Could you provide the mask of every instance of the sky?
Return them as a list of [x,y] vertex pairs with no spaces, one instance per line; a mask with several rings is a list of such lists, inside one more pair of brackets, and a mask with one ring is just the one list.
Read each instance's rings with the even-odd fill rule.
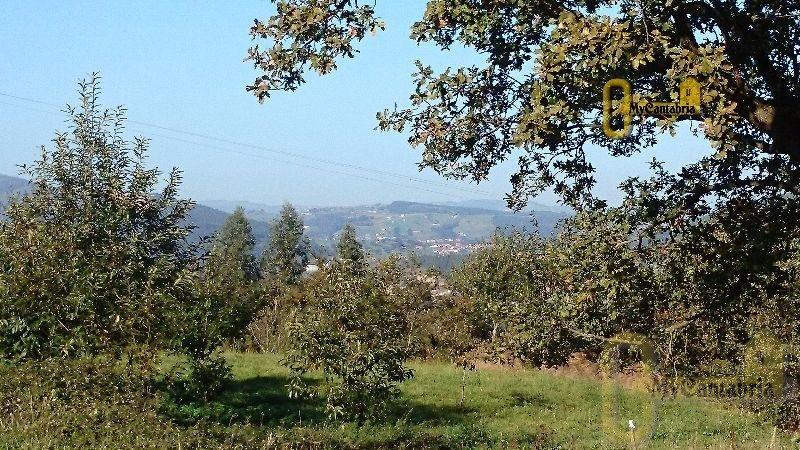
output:
[[[376,131],[375,112],[407,104],[415,59],[439,69],[480,62],[479,57],[464,49],[444,52],[432,46],[419,46],[408,38],[410,25],[424,13],[424,0],[379,0],[377,12],[387,23],[387,30],[362,42],[357,59],[341,61],[339,70],[325,77],[309,76],[307,84],[294,93],[277,93],[263,105],[244,89],[259,73],[243,60],[252,41],[248,32],[254,18],[267,18],[275,8],[269,0],[232,2],[206,1],[69,1],[3,2],[0,6],[0,174],[17,175],[18,165],[36,160],[41,145],[49,145],[56,130],[65,130],[65,119],[58,106],[76,102],[77,81],[95,70],[102,75],[102,103],[107,106],[126,105],[129,119],[128,132],[151,139],[150,164],[165,170],[178,166],[184,173],[183,195],[196,200],[236,200],[274,205],[287,201],[302,205],[324,206],[384,203],[397,200],[432,202],[503,198],[510,189],[509,177],[515,169],[515,156],[493,170],[488,181],[479,184],[447,180],[432,171],[417,171],[421,152],[408,146],[406,135]],[[596,193],[614,203],[619,200],[618,184],[627,176],[647,176],[647,164],[654,156],[674,170],[708,152],[708,145],[683,130],[676,138],[666,137],[653,150],[631,158],[613,158],[600,149],[591,149],[589,158],[598,169]],[[554,206],[558,200],[547,192],[534,201]]]

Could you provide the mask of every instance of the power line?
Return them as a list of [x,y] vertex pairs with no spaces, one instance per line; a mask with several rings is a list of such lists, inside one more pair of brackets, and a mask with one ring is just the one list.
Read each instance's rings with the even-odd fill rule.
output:
[[[439,187],[450,190],[454,190],[496,198],[496,194],[479,189],[448,185],[424,179],[368,167],[321,158],[313,157],[289,151],[276,149],[258,145],[241,142],[206,134],[145,122],[128,119],[129,123],[137,125],[214,141],[230,145],[255,149],[290,157],[307,160],[319,163],[338,166],[344,168],[373,173],[377,175],[388,176],[405,180]],[[43,105],[61,110],[61,106],[40,100],[0,92],[0,96]]]
[[416,186],[401,184],[384,180],[346,172],[340,171],[334,169],[319,167],[292,161],[280,160],[262,155],[244,152],[220,147],[208,144],[195,142],[174,137],[150,133],[149,136],[172,140],[202,147],[261,159],[272,162],[292,165],[305,168],[343,175],[369,181],[376,182],[381,184],[413,189],[445,196],[450,196],[457,195],[462,198],[466,198],[459,194],[452,194],[426,188]]
[[[147,132],[148,136],[171,140],[216,150],[228,153],[232,153],[278,163],[285,164],[347,176],[359,179],[383,184],[426,192],[444,196],[457,196],[463,199],[467,198],[462,195],[449,193],[422,187],[398,183],[337,170],[323,167],[315,166],[294,161],[282,160],[259,154],[245,152],[200,142],[192,141],[170,136],[155,134],[151,132]],[[24,109],[41,113],[62,116],[64,111],[48,111],[0,101],[0,104]],[[145,131],[134,128],[128,128],[133,131],[145,132]],[[50,106],[46,102],[37,102]],[[132,123],[135,121],[127,120]]]

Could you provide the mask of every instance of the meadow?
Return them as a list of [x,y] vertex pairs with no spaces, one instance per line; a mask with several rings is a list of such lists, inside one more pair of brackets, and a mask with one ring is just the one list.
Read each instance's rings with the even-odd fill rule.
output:
[[[415,377],[401,386],[402,400],[389,417],[380,423],[332,423],[326,418],[323,401],[289,399],[287,389],[289,374],[277,355],[228,353],[224,356],[232,364],[235,380],[218,399],[206,404],[175,407],[170,412],[174,420],[188,424],[206,421],[222,423],[246,422],[273,429],[287,441],[315,442],[354,448],[391,448],[400,444],[411,447],[612,448],[631,448],[631,437],[636,448],[750,448],[787,447],[793,442],[789,436],[773,432],[772,426],[755,415],[717,401],[691,398],[657,399],[646,392],[600,381],[530,369],[489,366],[466,373],[463,406],[461,400],[462,370],[446,362],[413,362]],[[628,429],[628,420],[633,420],[636,427],[632,436]]]
[[[129,393],[116,382],[100,385],[89,370],[82,382],[73,380],[59,386],[58,396],[49,381],[34,378],[12,366],[1,366],[0,448],[227,448],[257,449],[367,448],[596,448],[613,449],[636,448],[797,448],[797,437],[774,430],[767,420],[719,402],[693,398],[656,399],[645,391],[591,379],[531,369],[489,366],[465,373],[464,400],[461,405],[462,370],[446,362],[426,361],[411,362],[415,377],[401,385],[401,400],[383,420],[364,423],[333,421],[326,414],[324,399],[290,398],[287,386],[291,377],[278,355],[228,352],[224,355],[232,365],[234,378],[214,400],[179,403],[163,390],[149,397],[136,392]],[[166,375],[177,367],[178,358],[164,358],[159,370]],[[323,382],[319,374],[311,374],[309,382]],[[632,434],[628,428],[628,420],[633,420],[636,427]]]

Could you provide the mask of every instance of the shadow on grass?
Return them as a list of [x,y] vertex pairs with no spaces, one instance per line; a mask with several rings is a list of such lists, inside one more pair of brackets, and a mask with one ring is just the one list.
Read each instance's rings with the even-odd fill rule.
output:
[[[306,399],[290,398],[288,387],[290,378],[279,376],[261,376],[242,380],[231,381],[217,397],[207,402],[193,402],[181,404],[166,400],[162,412],[176,422],[187,425],[203,421],[209,421],[227,425],[234,423],[249,423],[254,425],[277,426],[317,423],[325,420],[325,406],[324,399]],[[307,380],[309,384],[314,384],[315,380]]]
[[474,408],[454,405],[436,406],[416,401],[402,400],[392,408],[389,415],[385,420],[387,422],[405,421],[411,424],[444,425],[468,425],[474,422],[474,414],[478,411]]
[[[247,423],[255,425],[292,427],[322,423],[327,421],[325,398],[290,398],[288,386],[291,379],[283,376],[261,376],[242,380],[231,381],[217,397],[206,402],[177,403],[169,399],[165,400],[161,412],[178,424],[190,425],[201,421],[214,422],[226,425],[234,423]],[[477,410],[473,408],[453,406],[435,406],[416,401],[403,399],[389,409],[387,416],[374,424],[396,424],[401,422],[414,425],[470,425]],[[312,386],[320,384],[318,380],[309,379],[305,382]]]
[[521,407],[533,407],[539,409],[550,409],[553,407],[553,403],[544,396],[536,394],[531,395],[531,394],[519,392],[511,392],[512,406]]
[[[349,436],[334,436],[329,433],[329,421],[326,415],[324,398],[306,399],[289,398],[289,378],[280,376],[262,376],[231,382],[219,396],[212,401],[183,404],[165,402],[161,412],[178,424],[191,425],[203,422],[223,425],[246,424],[271,428],[280,427],[288,432],[287,437],[304,449],[302,443],[314,443],[309,448],[322,448],[317,445],[321,442],[326,442],[325,448],[356,447],[373,448],[414,449],[494,447],[496,438],[477,421],[477,409],[452,405],[433,405],[410,399],[403,399],[391,408],[384,419],[368,423],[366,427],[356,426]],[[550,432],[546,430],[536,430],[515,438],[514,443],[524,448],[545,448],[545,444],[550,442]],[[449,430],[444,433],[431,431],[439,427],[445,427]],[[318,380],[307,380],[308,383],[318,383]]]

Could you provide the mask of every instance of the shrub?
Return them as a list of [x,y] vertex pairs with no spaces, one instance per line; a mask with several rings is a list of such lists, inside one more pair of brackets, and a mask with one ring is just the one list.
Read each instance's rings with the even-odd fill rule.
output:
[[472,318],[474,327],[479,330],[488,345],[489,350],[501,359],[517,358],[535,365],[553,365],[562,363],[577,346],[579,339],[570,332],[564,319],[566,306],[557,295],[561,287],[559,278],[547,258],[545,243],[539,237],[516,231],[508,234],[498,233],[487,246],[475,252],[466,259],[462,265],[453,271],[453,284],[458,294],[472,300],[474,304]]
[[194,251],[185,241],[191,230],[185,219],[193,205],[190,201],[179,199],[180,173],[173,169],[159,191],[160,171],[143,166],[148,143],[143,137],[128,141],[123,137],[124,109],[104,110],[98,105],[99,85],[97,76],[80,84],[81,103],[77,108],[69,107],[70,123],[68,133],[56,133],[53,150],[43,148],[41,158],[32,166],[23,168],[23,173],[32,179],[32,191],[22,197],[11,201],[6,211],[7,219],[0,224],[0,357],[17,358],[71,357],[102,352],[121,354],[125,349],[164,343],[179,320],[177,313],[192,296]]
[[291,338],[289,325],[294,322],[298,308],[304,296],[305,286],[308,280],[302,279],[295,285],[286,285],[275,279],[266,278],[258,281],[257,290],[262,307],[255,315],[243,336],[231,343],[236,349],[246,351],[285,353],[290,347]]
[[[661,377],[712,378],[740,373],[745,365],[750,344],[763,339],[763,331],[775,339],[774,347],[783,346],[786,354],[779,369],[790,387],[798,375],[797,364],[789,350],[797,343],[799,310],[796,303],[798,249],[793,238],[796,226],[770,214],[773,210],[766,199],[762,204],[743,204],[738,201],[720,201],[716,209],[699,221],[681,224],[680,229],[667,231],[636,224],[638,218],[630,209],[616,208],[579,214],[566,222],[552,246],[551,257],[564,281],[563,295],[570,306],[572,327],[589,338],[590,349],[604,339],[626,331],[644,335],[654,346],[658,356],[656,370]],[[784,428],[794,426],[791,417],[796,411],[796,401],[779,397],[740,401],[742,405],[777,417]]]
[[348,261],[334,261],[311,280],[292,327],[292,345],[285,361],[295,376],[291,389],[297,394],[310,391],[300,378],[305,372],[318,369],[322,371],[327,382],[325,392],[329,415],[335,418],[350,418],[360,421],[379,418],[386,412],[386,408],[399,394],[397,384],[411,377],[413,372],[403,364],[414,354],[414,346],[409,337],[410,325],[402,305],[402,290],[389,282],[393,277],[385,277],[388,269],[379,267],[365,273],[354,270]]
[[215,398],[233,378],[232,371],[224,358],[218,355],[211,354],[200,358],[190,358],[184,363],[178,364],[166,378],[164,384],[171,399],[177,404],[187,404],[198,401],[206,402]]

